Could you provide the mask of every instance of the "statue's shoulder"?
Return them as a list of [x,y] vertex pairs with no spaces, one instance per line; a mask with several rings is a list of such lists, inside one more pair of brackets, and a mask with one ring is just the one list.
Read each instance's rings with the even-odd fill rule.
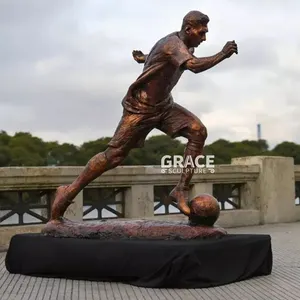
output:
[[167,50],[172,49],[179,46],[180,47],[182,43],[183,43],[179,37],[178,32],[173,32],[163,37],[156,43],[155,47],[162,49],[163,49],[168,52]]
[[148,60],[152,62],[155,57],[155,60],[162,60],[176,52],[178,52],[178,49],[181,49],[184,45],[182,41],[179,37],[178,32],[173,32],[163,37],[155,43],[148,55]]
[[166,43],[173,42],[179,42],[181,41],[179,37],[178,32],[173,32],[163,37],[161,40],[162,41]]

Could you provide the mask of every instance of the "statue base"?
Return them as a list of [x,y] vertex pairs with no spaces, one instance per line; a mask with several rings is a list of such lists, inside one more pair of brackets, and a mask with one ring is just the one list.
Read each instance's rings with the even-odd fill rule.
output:
[[206,238],[218,238],[228,234],[223,228],[208,226],[191,226],[188,222],[178,221],[128,220],[111,220],[101,220],[93,223],[85,222],[76,222],[66,219],[62,219],[61,223],[47,223],[43,229],[41,234],[54,237],[99,239],[104,240],[135,239],[177,240],[201,239]]
[[141,287],[154,288],[204,288],[223,285],[261,275],[270,275],[272,268],[272,260],[271,239],[269,235],[225,235],[221,238],[213,239],[165,240],[77,238],[67,237],[69,238],[47,236],[43,234],[28,234],[18,234],[12,237],[7,253],[5,263],[7,269],[10,273],[41,277],[64,278],[78,280],[121,282]]

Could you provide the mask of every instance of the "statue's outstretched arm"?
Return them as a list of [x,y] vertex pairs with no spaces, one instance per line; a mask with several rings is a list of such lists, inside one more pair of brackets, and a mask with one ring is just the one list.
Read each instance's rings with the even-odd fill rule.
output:
[[[139,63],[145,63],[145,62],[147,58],[148,54],[144,54],[142,51],[138,50],[133,50],[132,54],[135,61],[137,61]],[[193,55],[194,51],[194,48],[190,48],[189,50]]]
[[227,42],[226,44],[220,52],[212,56],[208,57],[199,58],[195,57],[189,60],[185,63],[185,68],[195,73],[199,73],[211,68],[223,61],[225,59],[231,57],[234,53],[238,54],[238,49],[236,44],[235,41],[230,41],[232,42]]
[[142,51],[138,50],[133,50],[132,54],[135,61],[137,61],[139,63],[145,63],[146,59],[148,55],[143,53]]

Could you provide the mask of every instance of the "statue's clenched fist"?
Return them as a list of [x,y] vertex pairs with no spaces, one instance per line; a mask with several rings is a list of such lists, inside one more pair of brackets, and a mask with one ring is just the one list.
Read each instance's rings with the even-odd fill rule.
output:
[[225,57],[228,58],[234,54],[234,53],[238,54],[238,48],[236,43],[234,42],[236,41],[228,41],[225,45],[222,50],[222,53],[224,53]]

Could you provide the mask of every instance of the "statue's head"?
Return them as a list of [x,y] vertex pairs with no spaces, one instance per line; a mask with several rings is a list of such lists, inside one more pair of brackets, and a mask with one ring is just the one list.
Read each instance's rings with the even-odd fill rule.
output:
[[190,11],[183,19],[181,30],[181,32],[185,35],[185,39],[189,46],[190,47],[198,47],[202,42],[206,40],[206,33],[208,32],[208,28],[209,18],[208,16],[198,11]]

